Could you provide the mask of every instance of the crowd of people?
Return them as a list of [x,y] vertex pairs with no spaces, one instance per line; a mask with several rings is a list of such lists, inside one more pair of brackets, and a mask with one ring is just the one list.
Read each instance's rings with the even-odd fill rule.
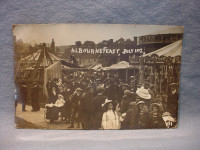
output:
[[108,77],[108,75],[104,73],[98,72],[77,71],[75,72],[66,74],[62,79],[53,78],[53,79],[49,78],[46,86],[48,94],[48,103],[46,106],[47,110],[47,117],[51,123],[61,115],[63,120],[70,124],[69,128],[75,128],[74,122],[77,122],[77,128],[82,127],[82,129],[134,129],[157,128],[167,128],[176,126],[178,106],[178,96],[177,83],[171,83],[169,86],[169,91],[166,96],[159,95],[154,89],[149,80],[145,80],[141,83],[136,82],[135,76],[130,76],[130,82],[126,83],[115,75]]

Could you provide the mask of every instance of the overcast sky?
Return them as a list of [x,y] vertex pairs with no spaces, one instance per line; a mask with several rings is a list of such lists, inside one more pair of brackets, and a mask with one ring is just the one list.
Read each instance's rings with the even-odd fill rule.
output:
[[76,40],[77,41],[81,41],[82,43],[86,41],[95,41],[93,42],[98,43],[103,40],[107,40],[112,39],[115,41],[121,38],[128,39],[129,37],[132,41],[134,36],[138,36],[151,34],[156,33],[167,33],[172,32],[177,33],[183,33],[183,28],[179,26],[164,26],[142,25],[133,25],[125,24],[127,25],[119,24],[35,24],[31,25],[29,24],[27,25],[16,25],[13,30],[13,35],[16,36],[17,40],[22,39],[24,43],[32,43],[30,44],[39,43],[50,43],[52,39],[53,38],[55,42],[56,46],[65,45],[74,45]]

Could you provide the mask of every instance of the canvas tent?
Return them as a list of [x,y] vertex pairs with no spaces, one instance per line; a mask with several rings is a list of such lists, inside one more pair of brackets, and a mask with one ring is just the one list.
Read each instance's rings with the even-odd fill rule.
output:
[[55,78],[62,78],[62,70],[61,61],[58,61],[56,62],[50,66],[46,68],[45,67],[44,74],[44,81],[43,90],[45,91],[43,91],[46,96],[48,96],[46,86],[47,81],[48,83],[48,78],[52,79],[51,80]]
[[29,63],[29,65],[33,64],[33,65],[37,63],[38,61],[42,62],[40,64],[40,66],[48,66],[60,60],[61,60],[61,59],[48,51],[49,50],[43,49],[44,50],[40,49],[35,52],[27,56],[26,57],[21,59],[22,64],[23,62],[25,63]]
[[146,54],[142,55],[142,57],[151,56],[153,54],[157,54],[159,56],[169,56],[173,57],[182,55],[181,54],[182,48],[182,40],[178,40],[180,41],[177,41],[171,44],[157,50],[153,52]]
[[129,63],[125,61],[121,61],[117,63],[110,66],[108,69],[112,69],[110,70],[115,69],[125,69],[130,67]]
[[102,64],[98,63],[100,64],[97,64],[90,69],[92,69],[98,71],[96,70],[100,70],[103,69]]

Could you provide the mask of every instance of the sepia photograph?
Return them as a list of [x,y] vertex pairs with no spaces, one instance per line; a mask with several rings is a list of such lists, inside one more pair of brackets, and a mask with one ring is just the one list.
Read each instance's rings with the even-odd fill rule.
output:
[[14,68],[15,96],[15,126],[19,129],[56,129],[79,130],[123,130],[146,129],[162,129],[177,128],[179,119],[178,112],[178,105],[180,77],[181,57],[183,34],[184,30],[183,26],[157,25],[112,24],[15,24],[13,28]]

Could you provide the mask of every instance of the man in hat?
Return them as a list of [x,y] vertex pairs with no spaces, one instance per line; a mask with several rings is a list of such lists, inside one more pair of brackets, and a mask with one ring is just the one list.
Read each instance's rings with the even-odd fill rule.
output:
[[127,90],[129,90],[129,85],[125,83],[121,83],[121,84],[118,88],[117,94],[118,96],[118,102],[121,107],[121,102],[124,95],[124,92]]
[[92,86],[88,86],[86,89],[86,90],[83,94],[80,102],[81,112],[81,120],[83,128],[84,129],[90,129],[90,123],[91,125],[90,121],[92,112],[92,103],[94,90]]
[[94,97],[92,105],[92,110],[91,125],[91,129],[97,129],[101,128],[101,123],[103,112],[102,104],[104,103],[106,98],[107,98],[104,94],[104,90],[106,90],[102,87],[100,87],[97,89],[97,93],[98,93],[96,97]]
[[142,87],[138,88],[136,92],[136,102],[143,101],[149,106],[151,101],[152,96],[151,95],[148,90],[149,89],[145,89],[142,85]]
[[105,95],[110,99],[112,99],[114,104],[118,103],[117,102],[118,92],[118,85],[115,84],[114,80],[110,80],[110,83],[108,87],[105,91]]
[[38,97],[39,99],[39,87],[37,82],[33,82],[31,89],[31,96],[32,106],[32,110],[33,112],[38,111],[40,110],[39,101]]
[[72,105],[72,113],[71,126],[68,128],[74,128],[74,124],[73,124],[77,113],[77,121],[78,125],[77,126],[79,129],[80,125],[80,117],[79,119],[80,115],[80,102],[82,94],[82,90],[83,91],[81,88],[77,88],[73,94],[72,95],[70,99],[71,99]]
[[134,101],[134,99],[132,95],[133,94],[135,93],[133,93],[129,90],[126,90],[124,93],[124,95],[121,102],[121,113],[123,113],[127,112],[129,105],[130,102],[133,101]]
[[26,82],[22,82],[20,90],[20,97],[22,104],[22,111],[26,111],[25,106],[26,106],[27,98],[27,87],[25,83]]
[[46,86],[47,92],[49,97],[50,95],[51,90],[52,84],[51,86],[52,82],[51,84],[51,79],[52,78],[48,77],[48,80],[46,84]]
[[170,91],[168,95],[167,104],[167,111],[169,111],[171,113],[172,117],[177,118],[178,112],[178,99],[177,84],[175,83],[173,83],[169,85]]

